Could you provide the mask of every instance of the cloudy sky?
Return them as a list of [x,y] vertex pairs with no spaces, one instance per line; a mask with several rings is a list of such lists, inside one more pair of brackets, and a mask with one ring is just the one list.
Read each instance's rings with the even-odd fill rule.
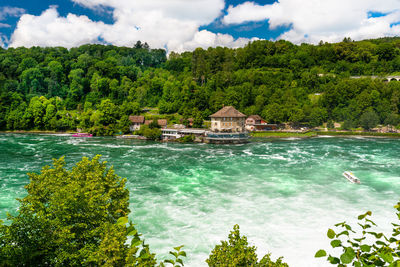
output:
[[199,47],[221,46],[236,47],[242,46],[252,39],[266,39],[271,40],[284,39],[297,43],[317,43],[321,40],[331,42],[340,41],[345,37],[350,37],[355,40],[388,36],[400,36],[400,0],[258,0],[254,1],[234,0],[35,0],[0,0],[0,46],[7,47],[56,46],[73,47],[88,43],[102,43],[123,46],[131,46],[138,40],[149,43],[152,48],[165,48],[169,51],[181,52]]

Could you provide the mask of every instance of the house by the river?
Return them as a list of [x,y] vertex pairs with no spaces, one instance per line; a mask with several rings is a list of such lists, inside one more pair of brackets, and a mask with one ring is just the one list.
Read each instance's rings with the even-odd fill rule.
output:
[[133,132],[140,129],[141,126],[145,123],[145,119],[144,116],[129,116],[129,120],[131,121],[130,131]]
[[245,131],[245,121],[247,116],[237,110],[232,106],[226,106],[220,110],[210,116],[211,120],[211,132],[222,132],[237,133]]
[[195,136],[196,140],[199,141],[209,143],[240,143],[247,142],[249,138],[248,134],[245,128],[245,121],[247,116],[237,110],[231,106],[227,106],[210,116],[211,118],[211,126],[210,130],[203,129],[173,128],[162,128],[162,140],[174,140],[189,135]]
[[245,124],[246,130],[251,131],[266,131],[277,130],[278,126],[275,124],[269,124],[258,115],[250,115],[246,120]]
[[209,143],[243,143],[248,141],[249,136],[245,128],[245,121],[247,116],[234,108],[233,106],[226,106],[220,110],[210,116],[211,120],[211,131],[206,133],[205,141]]

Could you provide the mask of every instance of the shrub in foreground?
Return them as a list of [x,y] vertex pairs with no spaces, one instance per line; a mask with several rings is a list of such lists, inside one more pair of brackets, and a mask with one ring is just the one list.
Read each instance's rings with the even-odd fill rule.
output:
[[[392,223],[393,227],[392,234],[390,238],[382,233],[374,232],[373,229],[376,225],[373,221],[369,219],[372,213],[369,211],[364,214],[358,216],[359,223],[358,224],[361,229],[360,233],[355,232],[352,227],[345,222],[339,223],[334,226],[338,229],[337,230],[329,229],[327,233],[328,238],[332,240],[330,244],[334,249],[341,251],[339,256],[331,255],[327,256],[326,250],[319,250],[314,257],[327,257],[327,261],[334,265],[343,266],[349,265],[358,267],[365,266],[379,266],[400,267],[400,223]],[[399,201],[395,207],[397,216],[400,221],[400,203]]]
[[256,246],[249,246],[246,236],[241,236],[239,230],[239,226],[235,225],[232,232],[230,232],[228,241],[221,241],[221,245],[216,245],[209,257],[206,261],[209,266],[237,266],[280,267],[285,267],[289,266],[285,263],[282,263],[282,258],[280,258],[274,263],[270,258],[270,254],[266,254],[258,263],[258,258],[256,254]]

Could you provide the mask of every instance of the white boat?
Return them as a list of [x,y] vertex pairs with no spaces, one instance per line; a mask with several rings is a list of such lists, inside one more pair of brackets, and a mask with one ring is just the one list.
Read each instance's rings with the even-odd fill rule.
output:
[[349,171],[345,171],[344,173],[343,171],[343,176],[352,183],[356,183],[359,184],[361,183],[359,179],[351,172]]

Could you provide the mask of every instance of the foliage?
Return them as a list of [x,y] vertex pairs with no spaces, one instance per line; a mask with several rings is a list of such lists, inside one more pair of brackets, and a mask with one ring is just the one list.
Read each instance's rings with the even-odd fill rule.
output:
[[193,143],[195,140],[195,136],[193,135],[187,135],[182,137],[176,140],[179,142],[182,143]]
[[371,110],[369,110],[362,114],[362,115],[360,118],[360,124],[365,130],[369,130],[377,126],[379,122],[379,118],[375,111]]
[[[21,204],[18,216],[7,215],[11,225],[0,225],[0,266],[7,266],[152,266],[156,265],[155,254],[150,252],[149,247],[141,238],[132,222],[128,222],[129,193],[125,186],[126,180],[116,175],[112,167],[107,169],[106,162],[100,162],[100,155],[92,159],[84,158],[68,171],[65,167],[64,157],[53,161],[53,165],[44,167],[39,175],[34,173],[29,174],[30,182],[26,187],[28,194],[24,199],[20,200]],[[185,256],[184,252],[178,251],[179,256]],[[177,256],[173,262],[181,263]],[[127,245],[128,236],[132,241]]]
[[161,137],[161,130],[160,130],[158,125],[156,121],[156,123],[157,127],[151,129],[149,125],[142,125],[139,130],[135,132],[135,134],[144,136],[150,140],[159,140]]
[[[201,127],[204,119],[225,105],[232,105],[248,115],[258,114],[271,123],[291,122],[319,126],[328,121],[348,121],[354,124],[351,128],[360,126],[360,118],[367,110],[374,110],[382,123],[391,114],[399,115],[400,106],[400,82],[395,81],[385,82],[383,77],[400,71],[400,38],[386,38],[355,42],[347,40],[332,44],[327,43],[295,45],[283,40],[274,42],[263,40],[254,41],[241,48],[234,49],[218,47],[205,50],[200,48],[192,52],[172,53],[167,60],[166,50],[154,49],[140,42],[132,48],[100,45],[86,45],[68,50],[60,47],[54,48],[10,48],[0,50],[0,130],[74,130],[78,127],[99,135],[111,135],[116,132],[126,131],[126,124],[120,122],[124,116],[137,115],[145,108],[157,109],[163,114],[173,114],[194,119],[194,127]],[[361,78],[356,79],[349,76],[355,75]],[[375,79],[370,76],[383,76]]]
[[265,255],[259,263],[256,253],[256,246],[249,246],[247,240],[247,236],[240,236],[239,227],[238,225],[235,225],[233,229],[228,236],[229,240],[227,241],[221,241],[221,245],[216,245],[212,251],[209,257],[206,261],[209,266],[256,266],[285,267],[289,265],[283,263],[281,258],[278,259],[276,263],[272,262],[270,258],[270,254]]
[[172,259],[167,259],[163,261],[165,262],[160,264],[160,267],[164,267],[165,266],[164,263],[170,263],[173,267],[185,266],[181,257],[186,257],[186,252],[182,250],[183,246],[178,246],[180,247],[174,247],[174,251],[170,251],[169,253],[175,257]]
[[[358,216],[359,223],[358,224],[361,228],[361,234],[354,231],[352,227],[345,222],[336,224],[335,227],[339,229],[336,231],[329,229],[327,233],[328,238],[332,240],[331,243],[332,248],[340,249],[342,251],[340,256],[327,255],[326,250],[319,250],[314,257],[327,257],[327,261],[334,265],[343,266],[350,264],[353,266],[400,266],[400,245],[399,247],[400,224],[393,223],[393,230],[392,235],[388,237],[382,233],[373,232],[373,227],[377,227],[375,223],[369,219],[371,215],[370,210],[364,214]],[[395,206],[397,216],[400,221],[400,202]],[[353,236],[357,234],[357,238]]]

